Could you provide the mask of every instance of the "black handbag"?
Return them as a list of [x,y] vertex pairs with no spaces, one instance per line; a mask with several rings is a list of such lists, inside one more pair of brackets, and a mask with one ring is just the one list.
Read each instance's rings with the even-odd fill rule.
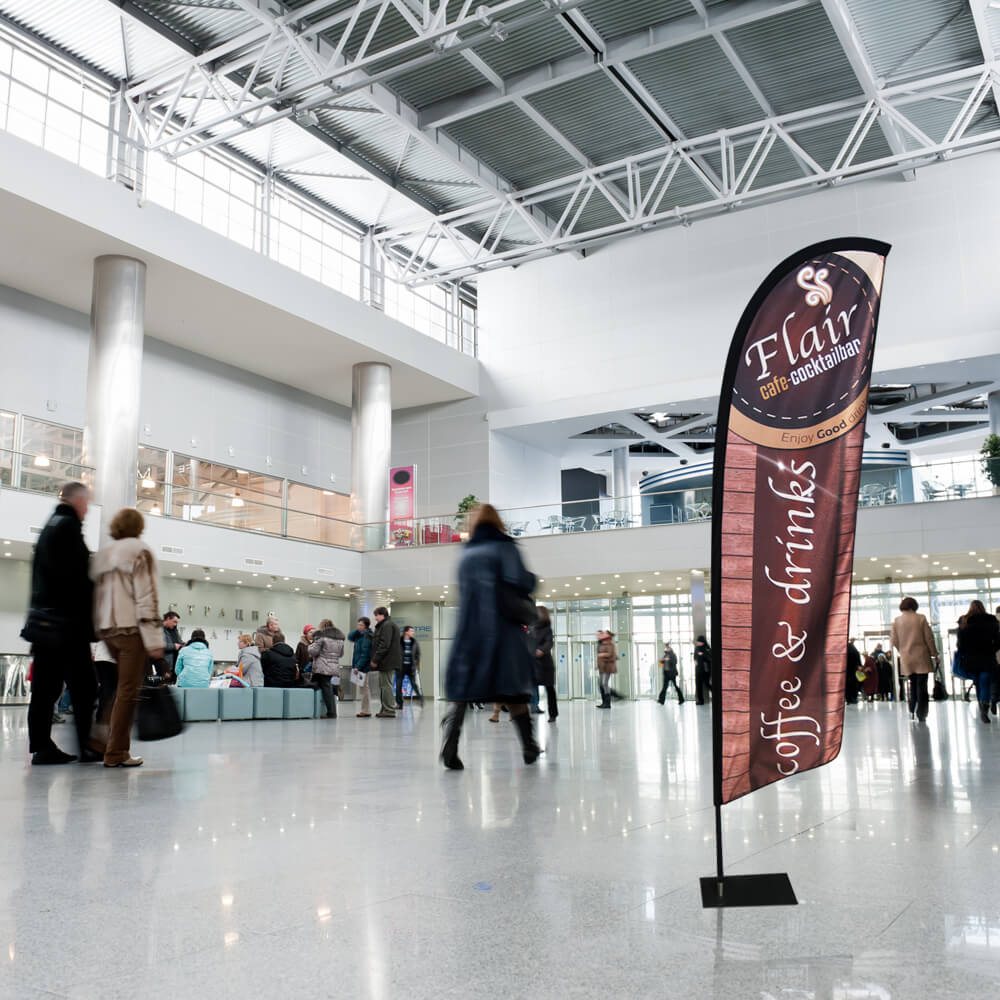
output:
[[45,609],[37,609],[31,608],[28,613],[25,623],[20,633],[20,637],[37,649],[48,650],[55,650],[61,643],[62,639],[70,630],[69,624],[65,618]]
[[137,715],[137,736],[139,740],[151,741],[169,738],[180,734],[184,727],[176,703],[169,687],[158,685],[143,687],[140,694]]
[[531,625],[536,621],[538,616],[534,599],[507,583],[501,581],[498,588],[498,603],[500,616],[510,622],[520,625]]

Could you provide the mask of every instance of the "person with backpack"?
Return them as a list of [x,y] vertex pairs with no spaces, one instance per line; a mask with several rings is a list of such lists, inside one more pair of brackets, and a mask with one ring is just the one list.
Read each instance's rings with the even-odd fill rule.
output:
[[663,684],[657,700],[661,705],[665,704],[665,700],[668,689],[672,684],[678,695],[678,704],[683,704],[685,699],[678,683],[678,659],[669,642],[666,642],[663,657],[660,662],[663,673]]

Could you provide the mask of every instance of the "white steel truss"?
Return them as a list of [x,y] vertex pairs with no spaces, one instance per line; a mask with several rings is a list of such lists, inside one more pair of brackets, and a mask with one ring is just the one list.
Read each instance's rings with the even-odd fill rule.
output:
[[[400,277],[411,286],[467,277],[490,269],[517,264],[558,251],[577,250],[630,233],[667,225],[688,225],[696,219],[882,173],[910,170],[949,157],[1000,147],[1000,120],[984,131],[976,118],[987,108],[995,115],[989,98],[1000,80],[997,64],[989,63],[892,87],[876,88],[871,96],[837,102],[678,142],[599,166],[585,168],[564,177],[446,213],[430,221],[380,232],[375,238],[383,244],[409,247],[410,258]],[[534,242],[503,243],[511,222],[521,212],[541,207],[551,214],[553,204],[562,205],[553,233]],[[808,130],[839,124],[848,133],[832,161],[818,162],[795,137]],[[809,168],[805,176],[773,183],[760,180],[763,169],[781,146]],[[869,132],[887,122],[901,137],[898,148],[889,147],[889,155],[867,160],[859,156]],[[930,102],[954,110],[942,139],[934,139],[920,126],[920,110]],[[443,239],[457,250],[459,259],[435,265],[427,250],[438,246]],[[587,226],[586,209],[601,202],[616,216],[613,221]],[[694,159],[711,156],[721,167],[721,183],[711,180]]]
[[[237,135],[291,117],[301,120],[311,111],[390,78],[437,61],[582,4],[583,0],[501,0],[489,7],[466,0],[450,15],[448,0],[421,0],[418,14],[407,0],[359,0],[346,10],[310,22],[308,18],[330,7],[330,0],[317,0],[281,14],[269,0],[231,0],[234,8],[253,18],[254,26],[197,55],[185,57],[162,72],[130,84],[124,97],[143,130],[147,148],[177,155],[234,139]],[[374,51],[372,44],[390,9],[407,21],[413,37]],[[168,127],[183,100],[189,106],[183,127]],[[370,21],[362,16],[374,10]]]

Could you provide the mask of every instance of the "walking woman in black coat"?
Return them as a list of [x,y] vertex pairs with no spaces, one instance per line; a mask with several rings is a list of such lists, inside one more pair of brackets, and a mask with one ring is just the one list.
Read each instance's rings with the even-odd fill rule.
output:
[[458,569],[460,599],[459,618],[446,670],[445,687],[451,706],[443,722],[445,734],[441,757],[446,768],[460,770],[464,766],[458,755],[458,744],[465,713],[469,702],[497,702],[507,705],[522,744],[524,763],[533,764],[541,752],[535,740],[528,705],[535,682],[535,667],[522,627],[535,613],[531,596],[537,578],[525,568],[513,538],[505,533],[503,522],[493,505],[481,504],[476,510],[471,538],[465,546]]
[[554,639],[550,613],[545,605],[537,605],[538,619],[531,628],[535,649],[537,681],[545,687],[549,722],[554,722],[559,715],[556,694],[556,680],[553,653]]

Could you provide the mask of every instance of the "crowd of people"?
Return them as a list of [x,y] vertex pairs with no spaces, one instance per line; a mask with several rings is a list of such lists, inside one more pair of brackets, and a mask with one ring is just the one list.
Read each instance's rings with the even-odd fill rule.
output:
[[[216,684],[216,662],[204,630],[196,628],[184,642],[175,610],[159,616],[156,557],[142,539],[144,516],[132,507],[120,510],[110,521],[110,541],[91,557],[81,531],[91,497],[86,485],[72,482],[63,487],[57,507],[39,536],[33,561],[31,605],[22,636],[31,643],[33,659],[31,696],[28,713],[29,747],[34,765],[101,762],[107,767],[137,767],[143,759],[130,754],[130,732],[141,688],[149,677],[187,689]],[[493,723],[505,709],[516,729],[525,763],[532,764],[542,752],[535,738],[532,715],[542,713],[537,689],[544,686],[550,724],[558,718],[552,624],[548,609],[534,603],[535,581],[494,506],[479,505],[459,565],[459,617],[445,673],[448,700],[441,757],[446,769],[463,769],[458,747],[467,708],[494,702]],[[271,616],[252,634],[239,635],[236,663],[217,679],[226,686],[283,688],[308,685],[320,690],[329,720],[337,717],[338,696],[345,678],[345,640],[354,644],[349,678],[359,694],[359,718],[371,718],[371,698],[378,694],[377,718],[396,718],[408,683],[415,700],[424,704],[420,681],[421,648],[412,625],[401,629],[384,606],[374,609],[375,625],[364,615],[347,636],[329,618],[303,628],[295,650],[287,641],[276,616]],[[982,723],[989,724],[1000,699],[1000,622],[976,599],[958,622],[954,672],[974,684]],[[928,714],[928,677],[941,665],[931,627],[913,597],[905,597],[891,629],[891,647],[897,650],[911,718],[922,723]],[[852,642],[848,645],[846,701],[894,698],[891,655],[878,644],[869,655]],[[611,709],[618,656],[612,630],[598,631],[597,662],[602,710]],[[65,688],[72,702],[79,754],[64,753],[51,738],[53,707]],[[712,653],[704,635],[699,635],[694,652],[696,702],[703,705],[712,688]],[[657,700],[663,705],[671,685],[682,703],[677,656],[668,641],[660,662],[664,681]]]
[[[943,700],[949,697],[945,685],[945,672],[931,626],[915,598],[907,596],[899,604],[899,614],[892,622],[889,647],[896,650],[899,663],[900,699],[904,688],[911,720],[919,723],[927,720],[930,699]],[[997,713],[1000,696],[1000,607],[991,615],[980,600],[974,598],[965,614],[958,618],[956,630],[956,649],[951,668],[954,675],[971,684],[976,696],[980,722],[990,724]],[[847,704],[857,704],[860,698],[867,701],[895,699],[895,688],[891,655],[879,642],[870,653],[858,649],[853,639],[848,644],[845,696]],[[934,680],[933,692],[927,689],[932,676]]]
[[[135,508],[123,508],[110,521],[108,542],[91,556],[81,530],[92,499],[88,487],[75,481],[61,488],[59,502],[39,536],[33,560],[30,608],[22,635],[32,646],[31,691],[28,713],[29,749],[33,765],[102,762],[105,767],[138,767],[144,761],[130,752],[130,734],[141,690],[145,683],[175,684],[180,688],[204,688],[214,684],[251,688],[312,686],[320,691],[326,709],[325,718],[336,719],[345,644],[345,634],[329,618],[305,627],[294,651],[287,641],[276,616],[269,616],[255,633],[238,636],[235,663],[217,676],[215,658],[204,629],[194,628],[186,642],[181,635],[177,611],[159,612],[157,564],[153,552],[143,540],[144,516]],[[350,678],[361,698],[360,718],[370,717],[370,690],[379,693],[378,718],[394,718],[402,708],[406,682],[418,704],[424,704],[419,678],[421,651],[413,626],[400,629],[384,606],[374,610],[375,627],[367,616],[359,618],[348,638],[354,643]],[[77,754],[65,753],[52,739],[54,707],[65,692],[72,707],[78,746]]]

